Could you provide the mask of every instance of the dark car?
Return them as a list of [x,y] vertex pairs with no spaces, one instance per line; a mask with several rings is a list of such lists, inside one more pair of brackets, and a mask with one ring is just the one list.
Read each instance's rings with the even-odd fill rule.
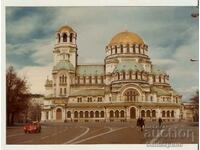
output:
[[30,122],[32,123],[27,123],[24,127],[24,132],[27,133],[40,133],[41,131],[41,126],[39,122]]

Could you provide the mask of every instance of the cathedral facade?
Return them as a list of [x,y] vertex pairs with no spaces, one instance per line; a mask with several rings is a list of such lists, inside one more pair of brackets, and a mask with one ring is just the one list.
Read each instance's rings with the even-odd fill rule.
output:
[[139,35],[128,31],[119,33],[114,36],[105,48],[106,55],[104,60],[104,64],[94,65],[92,64],[88,65],[78,64],[78,50],[76,42],[77,38],[77,34],[70,26],[62,26],[56,33],[56,42],[53,50],[54,60],[54,65],[52,69],[52,80],[47,79],[45,84],[46,92],[44,103],[42,107],[42,121],[91,122],[123,121],[131,121],[137,119],[138,117],[142,117],[146,120],[157,120],[160,116],[163,120],[172,121],[180,119],[181,113],[181,100],[182,96],[171,87],[169,81],[169,75],[164,71],[152,64],[150,57],[148,55],[148,46]]

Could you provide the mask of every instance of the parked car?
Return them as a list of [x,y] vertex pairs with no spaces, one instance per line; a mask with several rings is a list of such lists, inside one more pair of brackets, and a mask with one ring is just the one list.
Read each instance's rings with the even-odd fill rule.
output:
[[39,122],[30,122],[32,123],[28,123],[23,127],[25,128],[23,128],[25,133],[40,133],[41,131],[41,126]]

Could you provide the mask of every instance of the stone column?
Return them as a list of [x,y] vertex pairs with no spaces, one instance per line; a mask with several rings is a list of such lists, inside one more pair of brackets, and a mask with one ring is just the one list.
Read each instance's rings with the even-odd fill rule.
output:
[[67,43],[71,42],[70,41],[70,33],[67,33]]
[[45,121],[46,119],[46,111],[42,110],[41,117],[41,121]]

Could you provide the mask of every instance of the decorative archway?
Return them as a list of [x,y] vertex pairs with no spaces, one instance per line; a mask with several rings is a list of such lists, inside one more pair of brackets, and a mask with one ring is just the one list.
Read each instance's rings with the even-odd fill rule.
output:
[[145,117],[145,110],[142,110],[141,113],[141,117]]
[[156,110],[153,110],[152,113],[152,117],[156,117]]
[[56,120],[62,120],[62,111],[59,107],[56,111]]
[[131,107],[130,112],[130,117],[131,119],[135,119],[136,117],[136,111],[135,107]]
[[125,97],[125,101],[131,102],[135,102],[138,101],[139,92],[137,90],[133,89],[128,89],[124,92],[123,96]]

